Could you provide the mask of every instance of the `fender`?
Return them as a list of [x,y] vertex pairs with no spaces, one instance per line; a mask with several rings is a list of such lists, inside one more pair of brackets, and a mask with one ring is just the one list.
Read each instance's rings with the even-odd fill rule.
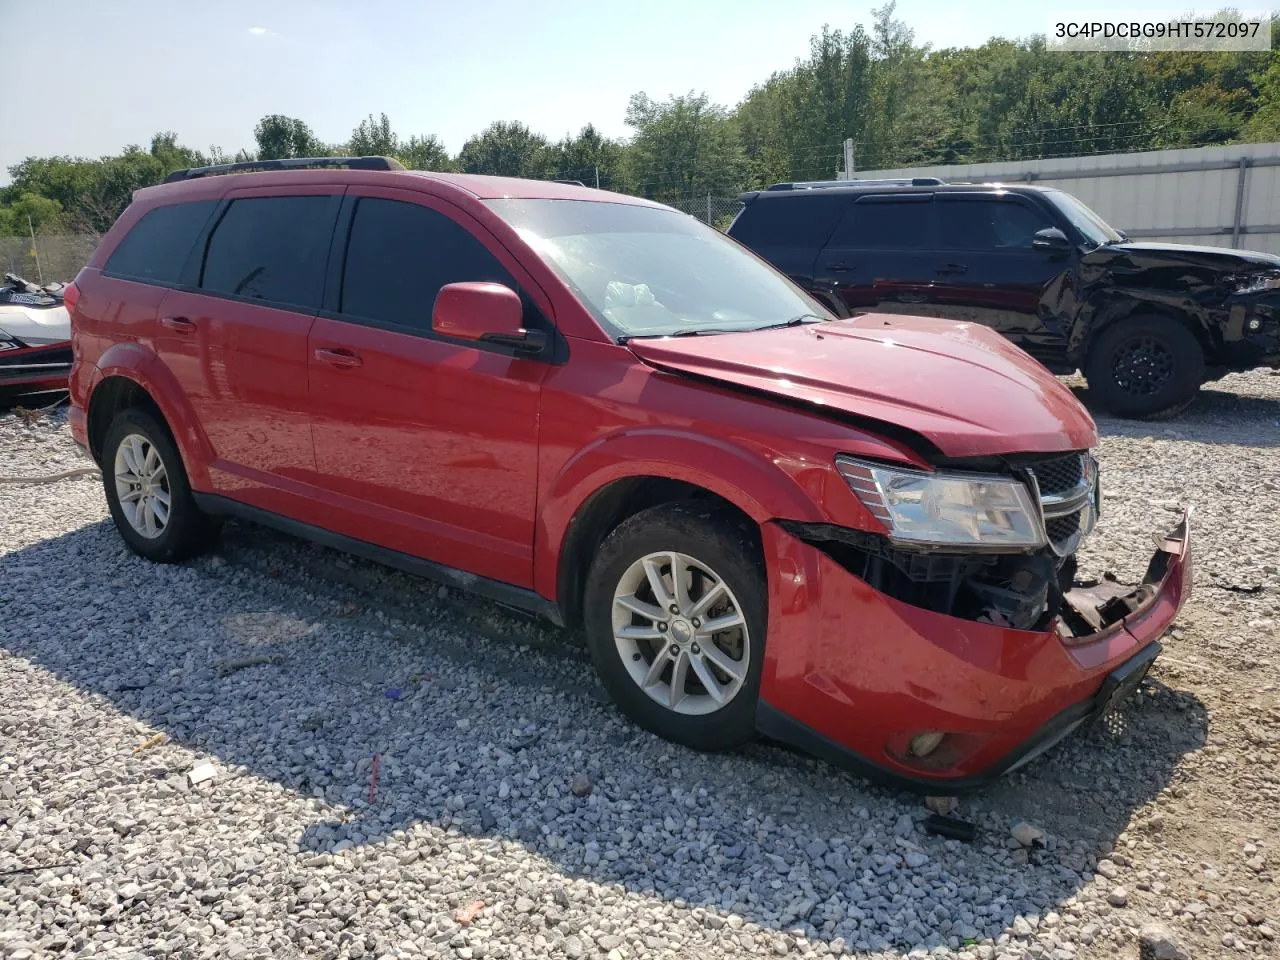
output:
[[1213,309],[1195,299],[1196,291],[1174,292],[1148,288],[1114,288],[1099,290],[1094,288],[1077,314],[1069,329],[1069,359],[1078,365],[1085,364],[1090,347],[1102,333],[1116,323],[1135,314],[1146,313],[1167,317],[1171,322],[1183,323],[1209,353],[1217,347],[1216,326],[1211,317]]
[[[572,520],[593,494],[617,480],[650,476],[674,479],[706,489],[735,505],[760,525],[773,518],[826,520],[830,518],[806,487],[814,490],[813,473],[820,470],[824,477],[836,477],[826,464],[792,474],[774,462],[726,440],[672,428],[643,427],[600,438],[578,452],[566,462],[540,495],[534,547],[535,590],[544,597],[557,598],[561,554]],[[864,528],[875,528],[875,521],[843,484],[842,514],[859,510]]]
[[[91,387],[95,391],[105,379],[116,376],[132,380],[145,390],[159,408],[173,434],[192,488],[199,491],[212,491],[208,473],[208,465],[212,458],[212,447],[185,395],[173,374],[152,350],[136,342],[122,342],[110,346],[99,359],[97,364],[99,375]],[[89,397],[90,411],[93,397],[92,392]]]

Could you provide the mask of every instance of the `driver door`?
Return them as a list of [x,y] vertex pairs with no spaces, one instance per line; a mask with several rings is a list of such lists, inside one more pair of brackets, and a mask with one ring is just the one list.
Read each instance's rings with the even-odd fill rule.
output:
[[532,282],[479,224],[449,205],[415,192],[353,187],[346,200],[331,261],[338,261],[325,308],[309,334],[309,388],[318,482],[327,493],[326,527],[359,539],[517,586],[531,586],[540,391],[548,363],[516,356],[508,348],[442,338],[430,328],[435,297],[442,285],[464,281],[494,281],[518,290]]

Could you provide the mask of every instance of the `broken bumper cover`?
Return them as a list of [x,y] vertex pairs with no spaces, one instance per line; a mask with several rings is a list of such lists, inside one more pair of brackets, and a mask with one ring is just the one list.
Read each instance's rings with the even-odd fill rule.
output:
[[[1131,588],[1109,581],[1070,590],[1063,616],[1047,631],[1027,631],[945,615],[905,603],[877,591],[818,550],[772,524],[764,529],[771,570],[769,638],[756,726],[764,734],[872,778],[927,792],[954,793],[978,787],[1031,760],[1076,730],[1104,716],[1137,688],[1161,648],[1157,641],[1171,625],[1190,590],[1189,510],[1159,543],[1142,585]],[[926,733],[942,734],[940,742],[923,756],[912,755],[912,739]]]

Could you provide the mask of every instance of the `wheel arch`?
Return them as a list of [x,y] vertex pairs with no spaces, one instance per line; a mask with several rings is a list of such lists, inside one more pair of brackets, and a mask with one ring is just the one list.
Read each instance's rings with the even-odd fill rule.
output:
[[599,545],[618,524],[642,510],[662,503],[694,500],[712,503],[741,517],[757,532],[763,523],[778,516],[820,517],[820,510],[787,473],[726,441],[665,431],[645,431],[598,441],[570,461],[551,485],[540,509],[535,544],[535,587],[541,595],[555,598],[569,627],[581,624],[582,593],[591,561]]
[[86,427],[91,453],[100,464],[101,443],[111,421],[121,410],[136,406],[148,409],[161,420],[171,433],[193,489],[208,489],[207,465],[211,458],[210,446],[194,412],[173,375],[152,352],[135,343],[121,343],[107,349],[98,363],[99,375],[86,402]]
[[1207,360],[1214,355],[1216,348],[1211,323],[1202,311],[1158,300],[1126,297],[1109,303],[1098,304],[1090,311],[1091,321],[1081,329],[1073,354],[1073,359],[1082,369],[1089,361],[1090,355],[1103,335],[1118,324],[1131,319],[1153,316],[1181,325],[1195,338]]

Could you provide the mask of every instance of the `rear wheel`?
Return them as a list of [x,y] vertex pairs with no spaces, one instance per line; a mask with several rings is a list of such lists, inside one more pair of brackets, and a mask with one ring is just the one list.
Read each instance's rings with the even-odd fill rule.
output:
[[108,429],[104,440],[101,460],[105,494],[115,525],[128,546],[138,554],[157,562],[173,562],[189,558],[207,550],[216,539],[217,524],[196,507],[179,453],[167,427],[146,411],[130,408],[119,413]]
[[1121,416],[1150,419],[1172,416],[1190,404],[1204,379],[1205,361],[1199,342],[1182,324],[1170,318],[1148,316],[1126,319],[1105,330],[1090,352],[1085,371],[1091,394],[1108,411]]
[[602,683],[620,708],[638,724],[665,738],[701,750],[728,749],[750,740],[755,734],[755,709],[763,660],[766,619],[766,588],[750,525],[725,511],[689,503],[657,505],[626,520],[608,536],[596,557],[587,580],[584,608],[587,642]]

